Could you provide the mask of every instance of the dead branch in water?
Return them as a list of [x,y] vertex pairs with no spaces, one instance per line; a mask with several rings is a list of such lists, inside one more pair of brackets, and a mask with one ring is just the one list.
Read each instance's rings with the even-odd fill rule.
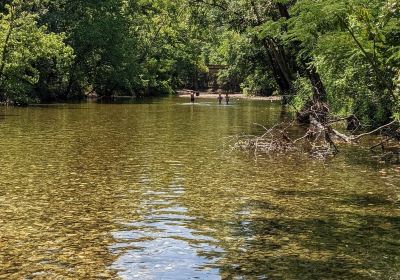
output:
[[268,129],[261,124],[254,124],[261,127],[266,131],[260,136],[248,135],[235,137],[232,140],[231,148],[236,150],[253,151],[255,155],[260,153],[277,154],[297,150],[297,148],[287,134],[287,129],[292,125],[287,123],[280,123]]
[[361,138],[378,132],[385,128],[389,127],[395,124],[399,124],[399,122],[397,121],[393,121],[376,129],[372,131],[355,136],[354,136],[352,140],[356,141],[357,140]]
[[380,146],[384,152],[384,144],[393,140],[399,142],[400,140],[400,123],[396,120],[370,131],[358,135],[352,134],[346,134],[333,129],[332,124],[342,121],[351,121],[352,128],[360,126],[358,120],[355,116],[351,116],[344,118],[332,118],[329,114],[329,109],[324,103],[318,103],[310,106],[308,110],[298,113],[297,120],[308,125],[305,131],[300,137],[292,139],[293,131],[305,130],[296,121],[280,123],[268,128],[260,124],[254,124],[265,130],[261,136],[247,136],[238,137],[231,146],[233,149],[240,150],[252,151],[256,157],[259,154],[279,154],[291,152],[304,152],[313,157],[324,158],[328,156],[337,154],[339,151],[338,144],[344,143],[347,144],[356,144],[363,138],[380,132],[381,136],[386,137],[380,143],[370,148],[372,150]]

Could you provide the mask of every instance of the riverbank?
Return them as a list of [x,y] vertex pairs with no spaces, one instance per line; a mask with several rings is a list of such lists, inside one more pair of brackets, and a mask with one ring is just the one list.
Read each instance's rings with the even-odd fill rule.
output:
[[[253,96],[245,95],[241,93],[229,93],[230,98],[237,99],[259,100],[275,101],[279,101],[282,100],[282,96]],[[199,96],[196,96],[196,99],[200,98],[203,99],[217,98],[219,93],[201,92],[201,90]],[[182,98],[190,98],[190,93],[192,92],[185,90],[179,90],[181,91],[177,91],[178,96]],[[225,93],[221,95],[225,96]]]

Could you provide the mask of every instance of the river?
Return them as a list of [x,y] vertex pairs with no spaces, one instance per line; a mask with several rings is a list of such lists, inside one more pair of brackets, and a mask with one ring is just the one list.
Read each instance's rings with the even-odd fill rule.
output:
[[193,105],[181,98],[170,98],[126,101],[115,104],[88,103],[43,105],[24,108],[0,108],[0,279],[268,279],[400,279],[400,167],[379,163],[357,147],[344,148],[337,157],[324,161],[292,156],[267,157],[256,160],[253,156],[242,152],[232,152],[225,144],[229,135],[258,133],[260,128],[252,124],[259,123],[270,126],[282,118],[280,103],[265,101],[233,100],[230,106],[218,106],[215,100],[204,99]]

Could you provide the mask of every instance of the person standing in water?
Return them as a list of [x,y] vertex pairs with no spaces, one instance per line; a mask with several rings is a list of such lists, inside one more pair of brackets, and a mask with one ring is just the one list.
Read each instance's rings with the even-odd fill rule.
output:
[[223,104],[222,103],[223,98],[220,92],[218,96],[219,97],[217,97],[219,105]]
[[228,93],[227,92],[225,97],[226,105],[229,105],[230,98]]
[[194,103],[195,101],[195,96],[193,91],[190,96],[191,103]]

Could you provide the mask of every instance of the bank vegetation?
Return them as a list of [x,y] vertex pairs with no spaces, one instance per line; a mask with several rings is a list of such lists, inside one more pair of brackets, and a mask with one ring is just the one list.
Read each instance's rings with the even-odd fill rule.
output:
[[[0,102],[20,105],[39,102],[75,99],[89,95],[108,97],[117,95],[142,96],[173,93],[180,88],[199,89],[199,82],[208,72],[208,65],[223,65],[217,76],[218,88],[229,91],[233,85],[238,85],[242,93],[254,95],[285,95],[284,103],[300,115],[318,104],[325,104],[329,112],[329,119],[354,117],[369,131],[400,119],[400,0],[186,0],[180,1],[158,0],[103,0],[93,1],[71,0],[4,0],[0,4]],[[306,113],[301,122],[313,122]],[[323,125],[325,120],[316,120]]]

